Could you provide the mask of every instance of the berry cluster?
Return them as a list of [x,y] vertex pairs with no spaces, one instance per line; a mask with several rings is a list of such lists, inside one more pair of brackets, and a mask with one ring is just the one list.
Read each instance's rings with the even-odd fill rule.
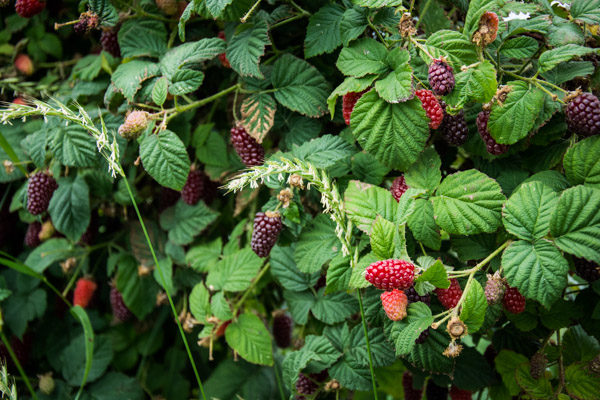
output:
[[574,258],[574,262],[576,270],[577,275],[589,282],[593,282],[600,279],[600,265],[594,262],[581,258]]
[[416,289],[412,286],[404,291],[408,299],[408,303],[410,304],[416,302],[422,302],[429,306],[431,302],[431,298],[429,294],[426,294],[422,296],[417,293]]
[[298,379],[296,382],[296,390],[299,394],[304,395],[311,395],[315,393],[319,386],[314,382],[307,376],[301,373],[298,377]]
[[267,257],[275,244],[282,228],[282,222],[279,213],[266,211],[266,213],[261,212],[257,213],[254,220],[254,224],[251,242],[251,249],[260,257]]
[[17,0],[15,4],[15,9],[18,15],[25,18],[29,18],[33,16],[38,14],[44,10],[46,3],[38,0]]
[[244,164],[249,167],[262,165],[264,161],[264,148],[252,137],[248,134],[243,126],[239,125],[231,128],[231,142],[238,155]]
[[567,104],[566,111],[566,117],[569,130],[577,134],[584,136],[590,136],[600,134],[600,101],[597,97],[590,93],[583,93],[573,99]]
[[118,28],[116,29],[108,29],[102,30],[100,40],[102,47],[102,49],[110,54],[115,57],[120,57],[121,55],[120,47],[118,41]]
[[37,247],[41,242],[39,235],[42,229],[42,223],[35,221],[33,223],[29,224],[26,232],[25,239],[25,245],[31,248]]
[[86,12],[81,14],[78,22],[73,25],[73,29],[75,33],[80,34],[84,34],[97,27],[99,23],[99,19],[97,15],[91,12]]
[[414,277],[414,272],[415,266],[411,263],[403,260],[393,259],[387,259],[389,260],[378,261],[367,267],[365,274],[365,279],[377,288],[382,290],[407,289],[413,285]]
[[488,279],[484,290],[487,301],[490,305],[501,303],[506,287],[504,280],[496,276],[488,275]]
[[526,300],[524,296],[519,292],[517,288],[513,287],[507,286],[503,299],[503,305],[506,310],[511,313],[516,314],[522,313],[525,309],[526,304]]
[[401,197],[408,189],[409,188],[405,180],[404,175],[401,176],[396,178],[395,178],[390,189],[391,192],[394,198],[398,201],[399,201]]
[[450,279],[451,285],[446,289],[439,288],[435,289],[435,291],[442,306],[447,309],[450,309],[456,306],[461,297],[463,292],[457,279],[453,278],[454,279]]
[[120,125],[118,129],[118,133],[124,138],[128,140],[133,140],[138,138],[146,128],[148,125],[148,112],[136,110],[129,113],[126,118],[123,124]]
[[450,93],[453,89],[455,85],[455,80],[452,67],[443,59],[436,59],[429,65],[428,76],[428,80],[433,92],[437,95],[445,95]]
[[181,192],[181,197],[186,204],[193,205],[197,204],[201,199],[208,203],[209,197],[210,178],[202,171],[198,170],[192,170],[189,174],[186,182]]
[[415,91],[415,94],[420,100],[428,118],[430,119],[429,126],[432,129],[437,129],[441,124],[443,120],[444,116],[444,112],[439,102],[432,91],[423,89]]
[[476,121],[477,128],[480,135],[486,146],[487,152],[493,155],[499,155],[503,154],[508,151],[509,145],[497,143],[491,135],[487,127],[490,115],[490,111],[481,111],[478,115]]
[[350,92],[345,94],[342,99],[342,111],[344,120],[346,125],[350,125],[351,119],[351,115],[355,105],[362,96],[368,89],[361,92]]
[[29,179],[27,191],[28,197],[27,207],[29,212],[34,215],[38,215],[41,214],[47,210],[54,191],[58,188],[58,186],[54,178],[47,174],[42,172],[38,172]]
[[464,110],[460,110],[457,114],[453,115],[446,113],[446,104],[441,101],[441,105],[444,111],[443,119],[439,129],[443,139],[449,144],[455,146],[461,146],[467,141],[468,135],[468,128],[464,114]]

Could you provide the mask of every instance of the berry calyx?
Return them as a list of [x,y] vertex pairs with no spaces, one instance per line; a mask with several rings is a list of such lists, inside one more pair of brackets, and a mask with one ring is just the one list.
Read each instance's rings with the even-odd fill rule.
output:
[[410,304],[416,302],[422,302],[429,306],[431,302],[431,298],[429,294],[426,294],[422,296],[418,294],[414,287],[415,286],[412,286],[404,291],[408,299],[408,303]]
[[390,189],[391,192],[394,198],[399,202],[399,201],[401,197],[408,189],[409,188],[405,180],[404,175],[401,176],[396,178],[395,178]]
[[292,333],[293,322],[291,318],[283,312],[279,312],[274,316],[273,323],[273,335],[276,343],[278,347],[282,348],[286,348],[291,345]]
[[262,165],[264,161],[264,148],[252,137],[248,134],[243,126],[237,125],[231,129],[231,142],[236,152],[244,164],[249,167],[254,166]]
[[267,257],[275,244],[282,228],[282,221],[279,213],[267,211],[266,213],[261,212],[257,213],[254,220],[254,224],[251,242],[251,249],[260,257]]
[[42,172],[38,172],[29,179],[27,192],[28,196],[27,207],[29,212],[33,215],[38,215],[46,211],[47,211],[50,201],[54,192],[58,187],[58,186],[54,178],[47,174]]
[[429,126],[432,129],[438,129],[441,124],[443,120],[444,114],[443,110],[439,102],[432,91],[423,89],[415,91],[415,94],[420,100],[428,118],[430,119]]
[[42,229],[42,226],[40,222],[34,221],[33,223],[29,224],[26,233],[24,242],[27,247],[33,248],[37,247],[41,242],[39,235]]
[[441,101],[441,105],[444,111],[444,116],[441,124],[439,130],[442,137],[448,144],[455,146],[461,146],[467,141],[468,135],[468,128],[464,114],[464,110],[460,110],[457,114],[453,115],[449,114],[445,111],[446,107],[445,103]]
[[43,11],[46,5],[45,1],[44,3],[37,0],[17,0],[15,4],[15,10],[20,17],[29,18],[33,16],[38,14]]
[[97,284],[93,281],[87,278],[80,278],[77,282],[74,292],[73,301],[73,305],[78,305],[82,307],[82,308],[86,308],[89,304],[97,288]]
[[437,95],[445,95],[451,92],[455,85],[455,80],[452,67],[443,59],[434,59],[429,67],[428,74],[428,80],[433,92]]
[[199,200],[205,197],[206,193],[206,189],[207,183],[209,179],[203,171],[197,170],[192,170],[189,174],[186,182],[181,192],[181,196],[184,202],[190,205],[194,205],[198,203]]
[[577,275],[589,282],[594,282],[600,278],[600,264],[581,258],[574,258],[574,262],[576,270]]
[[15,58],[14,65],[17,71],[22,74],[28,76],[32,75],[34,72],[34,67],[33,63],[31,59],[28,55],[24,54],[20,54]]
[[389,259],[387,260],[378,261],[368,266],[365,272],[365,279],[377,288],[383,290],[406,289],[412,286],[414,281],[414,265],[407,261],[395,259]]
[[582,93],[570,101],[566,107],[566,119],[569,130],[581,136],[590,136],[600,134],[600,100],[591,93]]
[[126,118],[123,124],[120,125],[118,129],[118,133],[124,138],[128,140],[137,139],[142,133],[148,125],[148,113],[144,111],[136,110],[129,113]]
[[402,379],[402,383],[404,391],[404,400],[420,400],[422,396],[422,389],[415,389],[413,386],[413,375],[409,372],[404,372]]
[[343,95],[342,102],[342,107],[343,117],[346,125],[350,125],[352,112],[357,102],[368,89],[360,92],[349,92]]
[[100,40],[102,47],[102,49],[110,54],[115,57],[121,57],[121,53],[120,48],[118,41],[118,28],[116,29],[108,29],[102,30]]
[[505,309],[509,312],[514,314],[518,314],[524,311],[526,306],[526,300],[524,296],[519,292],[517,288],[507,286],[504,296],[503,301],[503,305]]
[[485,144],[487,152],[493,155],[499,155],[503,154],[508,151],[509,145],[497,143],[490,133],[487,127],[490,115],[490,111],[481,111],[478,115],[476,121],[477,128],[480,136]]
[[450,309],[456,306],[461,297],[463,292],[457,279],[455,278],[449,280],[451,283],[448,289],[439,288],[435,289],[435,293],[436,293],[440,302],[445,309]]
[[450,390],[450,396],[451,400],[471,400],[472,398],[472,392],[465,390],[459,388],[455,386],[452,386]]
[[395,290],[382,292],[380,296],[382,305],[389,319],[393,321],[398,321],[404,319],[407,315],[407,310],[408,300],[406,296],[403,291],[397,289],[393,289]]

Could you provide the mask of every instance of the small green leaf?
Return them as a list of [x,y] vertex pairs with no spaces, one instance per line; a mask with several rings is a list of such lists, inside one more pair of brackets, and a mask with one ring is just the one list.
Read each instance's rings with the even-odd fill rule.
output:
[[111,80],[113,84],[116,88],[129,102],[133,102],[135,95],[142,86],[143,82],[159,74],[160,69],[158,64],[153,63],[149,61],[135,60],[119,65],[112,75]]
[[173,74],[171,78],[171,83],[168,89],[170,94],[179,96],[180,95],[187,94],[195,91],[199,88],[202,83],[204,79],[204,74],[203,72],[190,69],[180,69]]
[[359,78],[369,74],[380,74],[389,71],[389,67],[385,61],[387,55],[387,51],[384,45],[370,38],[365,38],[355,41],[350,47],[344,47],[341,51],[336,64],[337,67],[344,75]]
[[185,146],[179,137],[174,133],[168,130],[164,130],[156,134],[148,134],[142,141],[140,145],[140,157],[145,170],[161,185],[176,190],[181,190],[186,182],[190,167],[190,163]]
[[[478,61],[477,50],[476,46],[464,35],[456,31],[446,30],[442,30],[432,33],[427,39],[426,46],[431,55],[437,58],[444,57],[459,71],[462,65],[470,65]],[[423,54],[422,57],[427,63],[431,62],[429,57]]]
[[200,233],[217,218],[218,213],[212,210],[205,205],[203,201],[199,201],[196,205],[192,206],[182,201],[179,201],[175,206],[166,210],[160,216],[160,223],[161,227],[169,232],[169,240],[178,245],[185,245],[191,243],[196,236]]
[[549,380],[544,376],[539,379],[534,379],[530,373],[530,363],[523,363],[518,365],[515,374],[517,383],[530,396],[535,399],[547,399],[553,397],[553,389]]
[[123,257],[119,262],[116,283],[117,288],[122,295],[124,302],[127,307],[138,319],[143,320],[155,307],[155,302],[148,299],[155,299],[160,287],[151,276],[139,276],[135,259],[128,257]]
[[267,22],[261,19],[257,18],[250,23],[239,25],[230,41],[226,52],[227,58],[231,65],[232,69],[242,76],[250,76],[263,79],[265,77],[260,70],[259,65],[261,57],[264,55],[265,47],[271,43],[268,34],[268,29]]
[[271,273],[281,286],[287,290],[299,292],[306,290],[315,285],[321,275],[320,270],[312,274],[307,274],[302,272],[298,269],[294,260],[294,252],[295,245],[288,247],[283,247],[276,245],[272,250],[270,254]]
[[323,265],[334,257],[340,250],[340,243],[335,233],[335,224],[327,214],[319,214],[302,232],[298,240],[294,255],[294,260],[299,270],[310,274],[319,271]]
[[600,154],[600,136],[593,136],[577,143],[567,150],[563,160],[563,165],[565,170],[565,174],[571,183],[576,184],[581,184],[600,189],[600,159],[597,154]]
[[195,42],[188,42],[171,49],[161,57],[160,64],[160,70],[165,77],[170,80],[176,72],[186,66],[198,64],[203,61],[209,60],[224,52],[225,52],[225,41],[217,37],[201,39]]
[[223,321],[229,320],[233,318],[233,314],[230,306],[223,292],[219,291],[212,296],[210,303],[210,308],[213,315]]
[[426,267],[421,264],[421,266],[425,268],[424,272],[415,280],[415,284],[426,282],[431,283],[434,287],[447,289],[450,285],[450,281],[448,279],[447,272],[443,264],[440,260],[435,260],[434,263]]
[[539,46],[537,40],[531,37],[527,36],[519,36],[514,38],[506,40],[502,45],[500,49],[501,54],[507,57],[521,59],[525,59],[533,56],[538,49]]
[[370,237],[370,242],[373,253],[381,260],[389,259],[393,257],[394,249],[394,237],[396,233],[396,228],[393,223],[379,216],[377,216],[373,225]]
[[152,99],[155,104],[159,106],[163,105],[166,99],[168,92],[168,80],[164,77],[160,77],[162,78],[157,79],[152,90]]
[[333,51],[342,44],[342,40],[340,32],[340,26],[344,12],[344,8],[336,4],[328,4],[320,8],[320,9],[310,17],[308,26],[306,29],[306,35],[304,43],[304,50],[305,58],[313,57],[325,53],[329,53]]
[[472,280],[468,290],[465,295],[465,300],[462,306],[460,314],[460,318],[467,326],[469,335],[478,331],[484,321],[487,307],[487,301],[483,289],[477,280]]
[[351,315],[358,311],[358,305],[356,298],[344,292],[339,292],[334,294],[324,295],[323,294],[324,289],[320,289],[320,294],[311,308],[312,312],[317,319],[328,324],[334,324],[343,321]]
[[271,339],[270,335],[262,321],[256,315],[248,313],[245,313],[240,316],[226,328],[225,335],[226,340],[229,346],[238,353],[241,357],[250,362],[256,364],[269,366],[273,365],[273,357]]
[[409,63],[410,58],[410,54],[406,49],[396,48],[387,54],[385,61],[392,70],[387,76],[376,81],[375,88],[380,97],[390,103],[396,103],[406,101],[414,96],[412,88],[412,69]]
[[455,78],[456,84],[453,90],[446,98],[446,102],[454,107],[459,108],[470,102],[475,102],[486,103],[490,101],[496,92],[498,84],[496,77],[496,71],[490,62],[486,60],[475,67],[467,69],[466,71],[456,74]]
[[78,175],[75,179],[65,178],[58,179],[58,188],[53,195],[49,204],[48,211],[52,219],[53,224],[57,230],[73,241],[78,241],[86,230],[90,223],[91,217],[89,194],[89,189],[82,175]]
[[211,308],[209,302],[210,293],[206,288],[202,282],[198,282],[193,288],[189,296],[189,307],[190,311],[196,320],[201,323],[206,323],[206,319],[210,316]]
[[548,50],[541,54],[539,60],[539,73],[550,70],[558,65],[571,59],[577,56],[582,56],[593,53],[598,53],[599,50],[574,44],[569,44],[550,50]]
[[218,260],[221,254],[222,246],[221,238],[217,238],[211,242],[197,245],[189,249],[185,257],[186,263],[193,269],[199,272],[207,272]]
[[565,371],[565,386],[568,393],[575,398],[582,399],[596,400],[600,399],[600,395],[597,388],[600,387],[600,377],[592,372],[590,370],[586,363],[575,363],[568,366]]
[[414,238],[418,241],[422,242],[425,246],[435,250],[439,250],[441,245],[441,239],[434,217],[434,211],[432,203],[425,199],[418,198],[415,202],[415,208],[408,218],[408,226],[413,234]]
[[121,53],[124,58],[141,57],[158,57],[162,55],[167,48],[167,31],[162,23],[149,19],[137,19],[133,20],[126,20],[120,28],[118,32],[118,40]]
[[255,254],[250,248],[245,248],[230,255],[225,256],[209,273],[206,280],[206,284],[210,290],[224,290],[230,292],[238,292],[247,289],[251,284],[252,279],[257,275],[262,263],[262,259]]
[[427,190],[429,192],[433,192],[439,184],[441,180],[441,158],[433,147],[429,147],[421,153],[416,161],[406,171],[404,175],[407,185],[412,188],[418,188]]
[[499,353],[494,360],[496,369],[501,376],[504,384],[508,390],[511,396],[517,395],[521,390],[515,376],[515,374],[518,366],[529,361],[525,356],[512,351],[503,349]]
[[402,355],[410,353],[415,345],[415,341],[424,330],[429,328],[434,320],[432,316],[431,311],[427,305],[421,302],[411,303],[408,308],[408,315],[405,320],[393,322],[390,334],[390,337],[395,345],[396,353],[398,355]]
[[379,187],[357,181],[350,181],[344,195],[344,199],[345,207],[350,219],[354,222],[359,229],[368,234],[372,231],[373,224],[378,215],[389,221],[395,221],[398,204],[389,191]]

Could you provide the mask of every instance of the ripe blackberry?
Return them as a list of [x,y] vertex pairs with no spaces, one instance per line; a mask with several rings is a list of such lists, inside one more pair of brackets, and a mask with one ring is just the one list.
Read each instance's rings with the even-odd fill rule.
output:
[[121,53],[118,41],[118,29],[114,30],[103,30],[101,34],[100,40],[102,47],[102,49],[106,51],[110,54],[115,57],[121,57]]
[[600,279],[600,265],[594,262],[581,258],[574,258],[574,262],[576,270],[577,275],[589,282],[593,282]]
[[287,314],[281,313],[275,316],[273,320],[273,335],[276,343],[278,347],[282,348],[286,348],[290,346],[292,337],[292,333],[293,321]]
[[530,374],[533,378],[537,380],[543,376],[547,366],[548,361],[546,356],[542,351],[538,351],[531,357],[530,362]]
[[443,110],[439,102],[432,91],[423,89],[415,91],[415,94],[420,100],[428,118],[430,119],[429,126],[432,129],[438,129],[443,120],[444,114]]
[[85,278],[80,278],[77,282],[76,287],[74,291],[73,301],[73,305],[78,305],[85,309],[88,306],[97,288],[97,284],[93,281],[89,279]]
[[306,395],[312,395],[317,390],[318,386],[308,377],[300,372],[297,382],[296,380],[296,390],[299,394]]
[[506,310],[514,314],[518,314],[524,311],[526,304],[526,300],[524,296],[519,292],[517,288],[513,287],[507,287],[504,296],[503,301],[503,305]]
[[415,286],[412,286],[404,291],[408,299],[408,303],[410,304],[416,302],[422,302],[429,306],[431,302],[431,298],[429,294],[426,294],[422,296],[418,294],[414,287]]
[[472,392],[466,390],[460,389],[456,386],[452,386],[450,390],[450,396],[451,400],[471,400],[472,398]]
[[500,303],[503,297],[505,290],[505,284],[503,279],[498,276],[488,274],[488,280],[487,280],[484,292],[488,303],[491,305]]
[[346,125],[350,125],[351,118],[351,114],[353,110],[355,105],[360,98],[364,93],[368,91],[368,89],[360,92],[350,92],[345,94],[342,99],[342,105],[343,117]]
[[184,202],[190,205],[194,205],[198,203],[198,201],[204,197],[205,193],[206,185],[208,178],[204,172],[199,170],[192,170],[189,174],[186,182],[181,192],[181,196]]
[[400,289],[401,290],[411,287],[414,281],[414,265],[411,263],[403,260],[393,259],[387,259],[389,260],[378,261],[370,265],[365,272],[365,279],[379,289],[386,290]]
[[404,319],[407,315],[407,311],[408,299],[403,291],[396,289],[392,289],[394,290],[382,292],[380,296],[383,308],[388,318],[393,321],[398,321]]
[[25,239],[25,245],[31,248],[37,247],[41,242],[39,235],[42,229],[42,223],[35,221],[33,223],[29,224],[26,232]]
[[161,187],[161,191],[159,201],[159,213],[170,207],[176,204],[180,197],[181,197],[181,193],[172,189],[164,187]]
[[264,148],[252,137],[248,134],[243,126],[239,125],[231,128],[231,142],[236,152],[244,164],[248,167],[262,165],[264,161]]
[[426,388],[426,396],[427,400],[447,400],[448,394],[448,389],[445,387],[441,387],[437,385],[430,379]]
[[478,115],[476,121],[477,128],[480,135],[486,146],[487,152],[493,155],[499,155],[503,154],[508,151],[509,145],[497,143],[491,135],[487,128],[488,120],[489,122],[490,111],[481,111]]
[[430,334],[429,328],[428,328],[424,330],[415,341],[415,344],[420,344],[424,343],[429,336]]
[[445,112],[446,105],[442,102],[442,107],[444,110],[444,116],[439,129],[442,136],[447,143],[454,146],[461,146],[467,141],[468,135],[468,128],[464,114],[464,110],[460,110],[457,114],[451,115]]
[[402,176],[395,178],[393,182],[390,190],[394,198],[399,202],[400,199],[403,194],[407,191],[409,187],[407,185],[403,174]]
[[437,288],[435,291],[437,295],[440,302],[444,308],[449,309],[455,307],[461,297],[463,292],[457,279],[454,278],[450,280],[451,284],[450,284],[449,288],[445,289]]
[[[220,53],[218,56],[219,59],[223,67],[227,68],[231,68],[230,62],[229,61],[226,56],[226,53]],[[224,31],[220,31],[218,34],[218,37],[223,40],[225,41],[225,35]]]
[[429,67],[428,76],[429,83],[433,92],[437,95],[445,95],[451,92],[455,85],[455,80],[452,67],[443,59],[435,59]]
[[18,15],[25,18],[29,18],[43,11],[46,5],[45,1],[44,3],[37,0],[16,0],[15,9]]
[[38,215],[44,212],[48,209],[49,203],[54,192],[58,187],[58,186],[54,178],[47,174],[42,172],[40,172],[30,177],[28,184],[28,190],[27,188],[28,196],[27,207],[29,212],[34,215]]
[[402,379],[402,383],[404,391],[404,400],[420,400],[422,396],[422,390],[418,389],[414,389],[413,384],[413,375],[409,372],[404,372]]
[[110,301],[113,314],[117,319],[124,322],[131,318],[132,314],[124,302],[122,295],[115,287],[112,287],[110,291]]
[[252,250],[260,257],[267,257],[275,244],[282,227],[282,221],[279,213],[267,211],[266,213],[260,212],[255,215],[251,244]]
[[597,97],[590,93],[583,93],[570,101],[566,107],[566,117],[568,128],[573,132],[582,136],[590,136],[600,134],[600,101]]

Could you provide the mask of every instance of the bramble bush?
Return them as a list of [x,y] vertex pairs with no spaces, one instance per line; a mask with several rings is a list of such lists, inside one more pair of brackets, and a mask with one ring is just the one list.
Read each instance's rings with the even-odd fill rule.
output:
[[344,0],[334,1],[302,0],[81,0],[0,0],[0,162],[0,354],[0,397],[8,399],[350,399],[600,399],[600,100],[600,0]]

